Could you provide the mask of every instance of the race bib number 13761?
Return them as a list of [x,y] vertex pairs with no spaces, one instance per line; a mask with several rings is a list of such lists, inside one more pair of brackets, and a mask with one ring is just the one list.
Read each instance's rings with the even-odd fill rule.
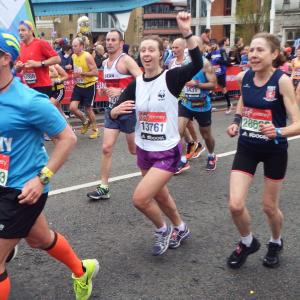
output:
[[7,181],[8,177],[9,164],[10,158],[10,157],[6,155],[0,154],[0,186],[6,186]]

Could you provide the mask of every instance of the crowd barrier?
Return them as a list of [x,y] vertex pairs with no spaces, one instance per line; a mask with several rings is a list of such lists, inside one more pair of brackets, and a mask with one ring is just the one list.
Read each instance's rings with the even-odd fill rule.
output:
[[[230,97],[235,98],[239,97],[240,93],[238,83],[236,79],[236,75],[241,71],[241,66],[228,66],[226,74],[226,86],[229,93]],[[98,70],[97,92],[94,104],[94,109],[102,111],[108,104],[108,98],[104,90],[105,86],[105,82],[103,78],[103,70]],[[74,86],[73,72],[69,72],[69,79],[64,82],[65,88],[65,94],[64,98],[61,103],[62,103],[64,111],[68,111],[68,106],[69,106],[72,93]],[[220,86],[213,91],[213,100],[223,97]]]

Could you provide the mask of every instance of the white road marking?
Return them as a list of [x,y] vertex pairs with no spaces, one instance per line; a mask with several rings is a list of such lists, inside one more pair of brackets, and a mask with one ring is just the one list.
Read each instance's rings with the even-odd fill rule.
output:
[[[97,186],[101,183],[100,179],[99,181],[95,181],[83,184],[76,185],[51,191],[49,192],[49,196],[56,195],[73,191],[89,187]],[[124,175],[117,176],[109,179],[109,182],[114,182],[126,179],[135,178],[133,177],[141,176],[141,172],[134,172],[136,173],[132,173]],[[232,150],[234,151],[230,151],[219,154],[217,154],[218,158],[220,158],[230,156],[235,154],[237,150]],[[300,135],[288,138],[289,141],[293,140],[298,139],[300,138]]]

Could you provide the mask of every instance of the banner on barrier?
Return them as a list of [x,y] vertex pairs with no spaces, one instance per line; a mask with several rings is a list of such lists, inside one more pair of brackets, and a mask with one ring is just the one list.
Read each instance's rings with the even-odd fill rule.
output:
[[[228,91],[237,91],[239,90],[239,86],[238,82],[236,78],[237,74],[241,72],[241,70],[240,66],[232,66],[227,68],[226,79],[226,86]],[[96,93],[96,95],[95,102],[108,101],[108,98],[105,92],[105,89],[106,85],[103,76],[103,70],[98,70],[97,95]],[[64,104],[69,104],[71,99],[72,93],[75,83],[73,78],[72,73],[69,73],[69,79],[64,82],[65,88],[65,96],[61,103]],[[216,91],[220,91],[220,87],[216,87]]]

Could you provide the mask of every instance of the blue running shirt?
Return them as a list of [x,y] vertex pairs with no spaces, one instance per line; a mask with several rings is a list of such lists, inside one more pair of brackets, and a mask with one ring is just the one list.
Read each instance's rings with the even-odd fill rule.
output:
[[[48,156],[44,146],[44,132],[50,136],[55,136],[64,130],[67,124],[64,119],[54,105],[50,102],[48,97],[24,85],[15,77],[13,81],[5,92],[0,93],[0,185],[21,190],[26,182],[36,176],[39,172],[48,162]],[[44,192],[48,192],[48,186],[45,186]]]

